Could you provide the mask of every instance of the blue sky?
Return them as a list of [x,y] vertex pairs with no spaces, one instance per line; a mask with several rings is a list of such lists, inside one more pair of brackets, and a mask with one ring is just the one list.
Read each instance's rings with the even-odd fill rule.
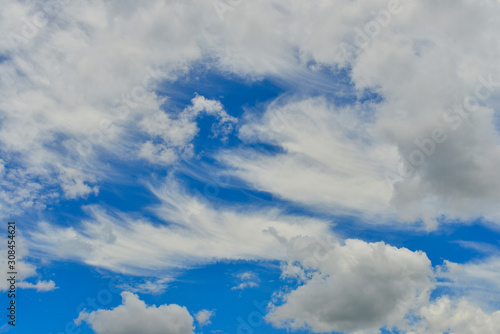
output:
[[[500,325],[499,179],[500,137],[498,130],[500,80],[498,36],[498,0],[442,2],[404,0],[314,1],[180,0],[46,2],[9,0],[0,6],[0,214],[4,222],[2,272],[7,275],[7,221],[16,221],[16,326],[0,323],[0,333],[179,334],[287,333],[418,334],[426,333],[493,334]],[[4,307],[10,303],[6,278],[0,286]]]

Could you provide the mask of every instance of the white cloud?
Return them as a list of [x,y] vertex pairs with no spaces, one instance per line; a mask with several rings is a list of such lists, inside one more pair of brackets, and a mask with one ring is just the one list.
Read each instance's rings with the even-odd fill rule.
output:
[[[500,186],[495,173],[500,160],[495,105],[500,77],[497,61],[500,49],[495,42],[500,8],[498,1],[460,0],[452,4],[429,1],[338,0],[317,2],[314,6],[302,1],[244,1],[220,17],[210,1],[147,1],[123,4],[116,1],[62,2],[52,9],[35,1],[8,1],[3,9],[0,30],[3,36],[26,33],[23,18],[35,25],[33,33],[22,42],[12,44],[8,37],[0,40],[0,53],[8,59],[0,63],[0,109],[3,115],[0,135],[3,157],[8,166],[18,165],[41,183],[40,196],[48,188],[60,186],[60,191],[69,198],[94,194],[105,168],[104,157],[111,153],[125,160],[140,157],[162,165],[171,165],[181,152],[191,152],[190,142],[197,125],[165,115],[165,99],[152,92],[160,81],[173,82],[199,64],[226,74],[235,74],[251,79],[274,78],[283,86],[291,89],[312,86],[322,91],[343,96],[335,76],[322,76],[316,71],[348,66],[354,88],[348,88],[359,96],[365,87],[381,95],[381,103],[370,107],[374,124],[356,123],[354,128],[336,116],[331,106],[310,105],[328,112],[310,138],[288,138],[281,133],[276,140],[289,153],[273,158],[259,156],[258,163],[240,172],[249,177],[262,168],[272,168],[252,183],[260,189],[282,164],[296,163],[287,174],[297,173],[288,186],[278,179],[267,188],[279,195],[307,205],[334,206],[355,210],[365,207],[370,212],[386,212],[389,198],[403,220],[424,219],[430,228],[436,227],[436,217],[467,219],[483,215],[493,221],[500,215],[496,208]],[[444,129],[447,140],[439,144],[414,175],[398,184],[395,191],[383,188],[379,172],[397,171],[399,159],[409,160],[418,146],[415,142],[429,139],[437,127]],[[197,97],[190,111],[217,115],[225,125],[213,130],[223,138],[233,123],[217,102]],[[455,105],[462,105],[465,97],[485,97],[477,99],[482,105],[465,118],[456,113],[448,114],[447,122],[442,116]],[[144,133],[138,124],[156,121],[163,142],[142,138],[137,148],[137,137]],[[70,172],[65,167],[67,155],[86,151],[83,163]],[[5,192],[4,207],[14,209],[9,203],[20,200],[29,208],[31,199]],[[345,194],[322,186],[316,196],[309,191],[311,182],[343,188]],[[310,123],[300,127],[292,122],[296,130],[311,129]],[[258,122],[249,122],[247,129],[256,130]],[[428,25],[420,24],[420,17],[429,17]],[[50,16],[48,23],[42,19],[43,10]],[[308,96],[308,90],[297,89],[301,96]],[[292,190],[303,187],[306,191],[302,194]],[[360,112],[361,105],[350,108]],[[154,132],[154,123],[146,128]],[[358,183],[351,176],[357,173]]]
[[500,258],[497,253],[484,259],[460,264],[445,261],[444,265],[439,268],[437,275],[449,279],[441,284],[454,291],[454,295],[463,296],[468,300],[482,307],[490,308],[495,307],[500,308],[500,283],[498,279],[500,272]]
[[187,107],[187,114],[191,117],[198,117],[201,113],[205,113],[208,115],[212,115],[220,118],[221,122],[237,122],[237,119],[227,114],[222,105],[219,101],[207,99],[202,96],[196,95],[196,97],[191,100],[192,106]]
[[[440,333],[448,332],[460,334],[473,333],[496,333],[500,319],[498,299],[500,288],[498,284],[498,257],[492,256],[486,260],[459,264],[447,261],[433,269],[426,254],[393,247],[382,243],[370,243],[349,239],[343,245],[334,240],[298,237],[291,240],[288,245],[288,261],[282,265],[282,280],[298,279],[299,288],[285,287],[276,293],[266,318],[273,326],[291,329],[305,329],[318,333],[334,331],[357,334],[380,333],[380,328],[393,329],[409,334]],[[436,289],[438,298],[430,299],[430,292]]]
[[428,295],[433,286],[431,263],[424,253],[411,251],[403,248],[398,249],[382,243],[368,243],[358,240],[347,239],[344,245],[333,244],[326,247],[307,238],[292,239],[289,248],[290,262],[299,264],[308,272],[304,284],[282,296],[283,303],[278,303],[267,316],[267,321],[278,327],[294,329],[309,329],[318,333],[335,331],[346,332],[378,329],[385,326],[405,326],[405,315],[412,314],[428,302]]
[[[210,1],[67,1],[48,13],[51,21],[38,24],[27,37],[24,18],[32,22],[39,10],[49,11],[46,4],[35,1],[5,1],[0,17],[0,53],[7,58],[0,63],[0,143],[2,158],[0,173],[0,213],[8,215],[32,208],[43,209],[45,203],[63,197],[76,198],[98,194],[100,180],[106,177],[107,163],[108,153],[125,160],[139,157],[163,165],[172,165],[180,156],[189,157],[194,149],[190,144],[198,130],[194,118],[205,115],[216,116],[214,135],[225,136],[235,122],[216,101],[197,96],[181,115],[172,114],[166,99],[153,91],[160,81],[172,82],[200,63],[228,75],[235,74],[251,79],[270,78],[301,96],[269,105],[262,118],[250,114],[239,131],[243,140],[275,144],[284,150],[281,154],[248,156],[249,150],[225,152],[219,157],[254,188],[300,204],[334,214],[358,214],[379,222],[424,220],[429,228],[437,228],[436,217],[467,220],[479,216],[498,223],[500,142],[495,122],[498,118],[499,45],[498,40],[500,2],[491,0],[423,1],[401,0],[401,4],[378,0],[289,1],[275,0],[245,1],[220,18]],[[96,206],[87,208],[90,218],[66,229],[42,223],[32,237],[34,246],[55,258],[69,258],[115,270],[125,268],[130,272],[155,271],[224,259],[281,259],[285,257],[283,242],[297,236],[328,234],[328,222],[287,215],[276,209],[214,207],[170,184],[154,190],[163,203],[153,210],[162,223]],[[288,263],[283,276],[297,277],[305,282],[269,318],[278,324],[301,327],[307,323],[316,329],[351,328],[394,323],[418,301],[418,290],[426,291],[428,264],[424,255],[384,245],[350,241],[333,249],[340,257],[311,268]],[[322,77],[316,70],[328,71],[339,66],[348,67],[354,97],[367,88],[379,94],[380,102],[337,107],[326,98],[307,98],[310,85],[322,92],[344,98],[335,75]],[[432,326],[446,316],[449,328],[487,331],[469,315],[474,314],[487,326],[496,322],[497,314],[489,315],[468,303],[450,307],[445,298],[435,304],[439,309],[437,320],[424,311]],[[489,290],[497,289],[498,260],[464,266],[462,273],[456,271],[457,283],[484,282]],[[423,164],[390,189],[384,175],[387,171],[395,173],[419,157]],[[67,164],[68,153],[85,156],[77,166]],[[27,263],[23,271],[32,278],[37,268]],[[11,33],[24,34],[19,43],[11,44]],[[382,26],[380,20],[387,12],[391,21]],[[364,29],[366,43],[356,45]],[[474,99],[481,105],[476,108],[467,104]],[[304,291],[319,296],[307,300]],[[340,297],[331,302],[323,296]],[[369,292],[358,297],[355,290]]]
[[147,160],[152,163],[166,165],[170,165],[177,160],[178,156],[174,149],[173,149],[161,144],[156,144],[151,141],[147,141],[142,144],[139,151],[138,156]]
[[23,289],[34,289],[39,292],[44,292],[53,290],[57,288],[54,281],[50,280],[40,280],[39,278],[35,284],[25,281],[31,279],[39,277],[37,270],[37,266],[31,262],[28,258],[30,252],[29,245],[29,240],[25,239],[24,237],[20,236],[18,231],[14,239],[15,243],[15,263],[8,263],[9,259],[7,257],[8,251],[7,242],[1,245],[0,251],[7,256],[0,258],[0,268],[2,271],[0,282],[0,291],[9,291],[11,283],[7,280],[12,276],[7,273],[13,271],[17,273],[15,276],[16,280],[16,287]]
[[[353,79],[358,88],[375,87],[385,99],[377,109],[377,128],[387,141],[395,144],[402,159],[413,165],[417,171],[397,185],[393,200],[395,207],[404,214],[406,219],[426,219],[431,226],[432,220],[441,215],[466,220],[483,215],[494,222],[498,216],[497,203],[500,186],[495,175],[499,161],[498,133],[494,127],[493,117],[496,112],[488,106],[490,102],[488,95],[497,96],[500,74],[493,60],[500,50],[497,46],[487,47],[498,22],[492,19],[500,9],[497,2],[458,1],[453,8],[444,3],[408,1],[403,3],[404,10],[388,28],[358,55],[353,65]],[[430,18],[431,25],[424,26],[416,24],[416,16]],[[472,111],[466,109],[474,99],[481,105]],[[438,141],[433,139],[433,131],[443,132]],[[467,16],[467,26],[459,23],[463,16]],[[481,83],[491,79],[494,83],[488,87]]]
[[500,311],[490,313],[486,313],[480,308],[463,299],[453,303],[448,297],[443,297],[430,305],[425,307],[421,311],[421,316],[425,319],[426,325],[412,333],[439,333],[450,332],[456,334],[493,334],[497,333],[500,326]]
[[286,246],[270,231],[276,231],[286,240],[299,235],[316,237],[329,234],[329,222],[321,220],[286,214],[277,209],[271,209],[251,207],[214,207],[201,196],[194,196],[186,193],[171,177],[163,185],[150,188],[162,203],[152,209],[154,213],[162,222],[155,225],[148,219],[98,206],[89,206],[85,208],[89,218],[83,221],[81,225],[67,228],[54,226],[43,221],[30,236],[33,248],[42,252],[49,258],[81,260],[90,265],[131,273],[140,272],[142,276],[148,273],[155,277],[172,268],[188,268],[195,264],[203,264],[223,259],[254,260],[266,260],[283,259],[286,253]]
[[[426,1],[397,1],[393,2],[377,1],[336,1],[309,6],[295,2],[267,4],[265,17],[267,37],[255,30],[253,34],[244,35],[245,24],[232,33],[243,39],[254,39],[265,45],[272,45],[241,57],[239,64],[229,56],[223,60],[246,73],[273,72],[273,68],[300,67],[288,58],[290,45],[296,46],[301,61],[315,60],[326,67],[348,64],[352,70],[352,81],[358,91],[368,88],[378,93],[383,100],[370,108],[375,123],[353,129],[343,122],[322,117],[319,125],[285,120],[301,132],[288,130],[265,132],[258,141],[274,143],[286,150],[284,154],[272,157],[258,155],[256,161],[246,167],[245,152],[236,155],[235,165],[240,176],[257,188],[306,204],[340,205],[347,208],[364,207],[384,211],[389,198],[403,221],[424,220],[429,229],[437,228],[437,217],[467,220],[484,215],[488,220],[497,221],[500,186],[495,175],[500,159],[499,138],[495,123],[498,113],[500,72],[495,60],[500,52],[497,44],[492,45],[499,24],[495,18],[500,8],[497,1],[474,1],[464,0],[451,4]],[[383,167],[382,174],[405,169],[399,161],[416,161],[423,156],[424,162],[408,177],[401,177],[394,191],[375,187],[381,179],[373,172]],[[225,24],[247,21],[247,26],[251,26],[257,8],[264,5],[257,1],[240,6],[225,16]],[[268,110],[263,121],[251,119],[247,127],[254,130],[265,125],[266,117],[272,121],[272,113]],[[306,147],[309,158],[316,152],[325,158],[308,165],[301,153]],[[357,142],[350,137],[339,139],[335,135],[352,129],[351,135],[363,138],[365,143]],[[351,175],[359,175],[368,192],[360,191],[361,185],[348,183]],[[267,67],[253,59],[256,52],[266,52]],[[387,151],[376,156],[363,153],[363,146],[370,151],[385,147]],[[297,72],[288,69],[275,72],[286,73],[284,81],[292,81]],[[380,25],[381,11],[389,14],[390,22],[385,26]],[[308,189],[312,183],[320,188],[318,194],[293,190]],[[331,184],[347,193],[339,195],[333,190],[325,191],[326,184]],[[472,112],[466,109],[471,100],[482,105]],[[420,25],[418,17],[434,18],[427,25]],[[295,82],[303,82],[314,77],[303,71],[304,77]],[[363,34],[367,40],[361,46],[355,44]],[[343,164],[354,167],[341,175]],[[319,112],[312,108],[306,110],[314,118]],[[335,149],[332,142],[346,148],[345,152]],[[315,173],[328,182],[319,182],[313,178]],[[309,142],[299,137],[308,130]],[[318,161],[326,161],[325,171],[321,170]],[[432,143],[433,135],[441,141]],[[281,126],[283,122],[278,118],[274,121]],[[278,138],[269,138],[270,133]],[[372,196],[377,191],[381,196]]]
[[4,219],[12,219],[12,215],[18,215],[27,210],[33,208],[43,210],[47,202],[51,202],[59,198],[58,192],[49,185],[45,185],[45,189],[37,179],[37,172],[14,167],[6,165],[4,161],[0,158],[0,216]]
[[39,292],[44,292],[53,290],[57,288],[54,281],[51,280],[47,281],[42,281],[38,280],[35,284],[27,282],[19,282],[17,285],[18,287],[26,289],[34,289]]
[[98,334],[134,334],[138,333],[163,334],[193,334],[193,318],[186,308],[175,304],[155,306],[148,306],[135,294],[126,291],[121,293],[122,299],[122,304],[111,310],[99,310],[88,313],[85,310],[81,312],[75,322],[78,326],[83,321],[87,322],[94,331]]
[[[49,190],[71,199],[97,193],[98,182],[108,173],[102,172],[109,167],[101,158],[111,153],[123,159],[130,158],[130,145],[135,144],[137,116],[152,110],[160,111],[161,98],[150,92],[163,80],[172,80],[188,70],[187,64],[201,56],[198,40],[203,22],[198,15],[204,11],[200,6],[187,6],[176,2],[148,1],[125,6],[117,1],[78,2],[56,1],[48,3],[7,1],[2,10],[0,28],[1,36],[7,36],[0,41],[0,53],[7,58],[0,63],[0,111],[2,115],[0,138],[3,159],[9,167],[16,166],[40,184],[33,197],[43,205],[52,198],[44,198]],[[1,200],[3,208],[15,213],[15,202],[27,207],[33,207],[32,198],[21,198],[15,193],[4,192]],[[5,173],[1,176],[3,183],[13,182],[12,187],[27,188],[23,182],[5,178]],[[11,43],[12,33],[21,36],[19,43]],[[165,35],[165,31],[177,33]],[[34,30],[27,36],[29,29]]]
[[250,281],[248,282],[243,282],[239,284],[238,285],[231,288],[233,290],[244,290],[250,288],[255,288],[259,286],[258,283]]
[[249,271],[241,273],[238,274],[235,274],[236,277],[241,280],[258,280],[258,276],[256,273]]
[[61,186],[67,198],[73,199],[87,196],[93,192],[96,196],[99,190],[97,186],[90,186],[88,185],[96,182],[96,178],[92,175],[86,174],[79,169],[67,167],[61,167],[61,174],[60,176]]
[[195,318],[198,323],[200,327],[205,326],[211,324],[211,323],[210,319],[215,315],[215,311],[213,310],[202,310],[195,314]]
[[257,189],[275,194],[283,198],[318,208],[328,212],[364,214],[372,218],[377,215],[389,215],[395,212],[390,206],[392,191],[385,179],[384,172],[397,161],[397,153],[395,147],[375,143],[371,135],[373,124],[363,119],[362,113],[353,108],[336,108],[323,98],[317,98],[295,101],[278,101],[269,105],[262,119],[250,122],[240,128],[240,137],[247,142],[264,142],[281,147],[284,152],[275,155],[245,150],[221,153],[220,159],[234,169],[229,172],[243,179]]
[[235,286],[230,289],[234,290],[243,290],[249,288],[255,288],[259,286],[260,279],[256,273],[248,271],[249,272],[244,272],[233,275],[241,282]]
[[[18,282],[24,281],[26,279],[31,277],[36,276],[36,266],[24,260],[23,257],[18,255],[15,268],[17,273],[16,278]],[[9,290],[11,284],[7,281],[10,277],[7,273],[9,268],[6,259],[1,259],[0,263],[2,271],[2,278],[0,284],[0,290],[5,291]],[[7,254],[6,248],[2,248],[3,253]]]
[[141,145],[139,153],[139,157],[143,158],[153,163],[157,164],[170,165],[180,157],[189,158],[193,156],[193,146],[191,143],[199,130],[196,122],[197,117],[204,115],[211,115],[217,117],[218,123],[213,123],[214,137],[221,134],[215,129],[220,128],[223,137],[232,131],[232,124],[238,122],[235,118],[228,115],[219,101],[206,99],[205,97],[197,95],[191,100],[191,105],[187,106],[177,117],[173,117],[164,112],[157,110],[151,113],[146,113],[143,117],[139,125],[144,132],[157,141],[160,139],[159,143],[153,143],[150,139]]

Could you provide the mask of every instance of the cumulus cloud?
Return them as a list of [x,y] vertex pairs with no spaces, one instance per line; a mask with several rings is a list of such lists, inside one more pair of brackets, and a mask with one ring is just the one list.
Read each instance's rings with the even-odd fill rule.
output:
[[[359,123],[354,129],[334,115],[331,105],[322,106],[310,101],[298,106],[318,109],[320,124],[309,141],[303,138],[288,138],[292,130],[279,134],[275,142],[289,153],[271,159],[259,156],[256,164],[241,172],[248,178],[259,169],[272,168],[253,184],[260,189],[280,165],[296,162],[292,170],[298,173],[287,188],[279,179],[268,188],[277,195],[307,204],[331,205],[354,210],[364,207],[371,212],[386,212],[388,198],[403,220],[425,220],[429,228],[436,228],[436,217],[467,219],[483,215],[492,221],[499,217],[496,207],[500,186],[495,175],[500,158],[496,126],[500,75],[496,62],[500,49],[494,41],[498,30],[499,1],[461,0],[455,3],[404,0],[398,1],[338,0],[311,5],[302,1],[246,1],[232,5],[221,17],[210,1],[151,1],[123,4],[117,1],[76,2],[56,2],[50,6],[33,1],[7,1],[2,12],[0,52],[3,56],[0,68],[2,126],[0,130],[3,158],[8,165],[17,165],[42,182],[42,188],[59,187],[65,197],[74,198],[96,194],[100,176],[106,175],[102,161],[108,153],[127,159],[139,157],[160,165],[170,165],[184,152],[189,157],[192,149],[188,143],[197,129],[194,123],[165,114],[165,97],[155,92],[159,83],[174,82],[200,64],[226,74],[234,74],[251,79],[274,78],[285,87],[296,87],[312,81],[333,96],[342,96],[335,73],[315,82],[319,72],[344,68],[356,96],[367,89],[380,95],[379,103],[370,107],[374,124]],[[189,109],[194,116],[203,113],[220,118],[214,125],[215,134],[224,137],[234,123],[217,102],[197,97]],[[293,190],[317,181],[313,176],[316,169],[332,188],[344,188],[347,196],[339,196],[336,191],[323,189],[316,196],[308,191],[292,197]],[[382,170],[397,175],[394,189],[382,189],[383,180],[377,176]],[[29,207],[31,199],[5,193],[5,202],[20,201]],[[259,120],[242,130],[255,131],[261,124]],[[136,144],[145,129],[148,135],[162,139],[141,138],[139,149]],[[429,22],[424,27],[418,20],[428,16]],[[360,178],[357,183],[351,175],[359,172]],[[364,107],[359,104],[350,108],[359,111]],[[305,172],[314,161],[314,171]],[[236,164],[245,162],[237,154]],[[304,130],[292,122],[291,128]]]
[[[466,220],[483,215],[495,222],[498,215],[497,206],[499,185],[493,175],[499,162],[498,133],[494,125],[494,116],[498,111],[492,108],[491,98],[498,95],[498,67],[491,61],[500,49],[487,46],[497,23],[491,16],[500,9],[497,1],[487,1],[481,4],[470,1],[461,1],[452,10],[446,3],[408,1],[401,2],[404,9],[370,44],[360,52],[353,63],[353,80],[358,88],[375,87],[385,100],[377,107],[377,128],[382,136],[397,146],[403,166],[397,173],[398,163],[391,170],[401,176],[394,193],[392,203],[408,219],[425,219],[429,225],[435,225],[434,219],[440,215]],[[429,26],[414,25],[416,16],[435,17]],[[463,15],[468,16],[468,26],[464,27],[458,23]],[[393,32],[396,27],[402,29],[397,33]],[[488,50],[485,54],[479,50]]]
[[186,308],[175,304],[155,306],[156,305],[149,306],[135,294],[126,291],[121,293],[122,299],[122,304],[110,310],[104,310],[100,309],[87,314],[85,310],[81,312],[75,322],[78,326],[83,321],[87,322],[92,329],[98,334],[134,334],[139,333],[164,334],[194,334],[193,318]]
[[202,310],[195,314],[195,318],[199,325],[200,326],[205,326],[211,324],[211,323],[210,319],[215,315],[215,311],[213,310]]
[[[500,321],[500,312],[495,310],[498,306],[498,258],[493,256],[481,261],[474,261],[462,264],[453,263],[445,260],[443,265],[433,268],[425,253],[411,251],[404,248],[396,248],[383,243],[369,243],[359,240],[347,239],[344,244],[333,238],[321,238],[297,237],[288,242],[288,261],[282,264],[282,279],[286,281],[296,280],[298,288],[286,287],[278,291],[269,305],[266,320],[277,327],[295,330],[304,329],[319,333],[335,331],[346,333],[364,334],[379,333],[382,328],[392,329],[411,334],[436,333],[495,333]],[[430,297],[434,290],[436,297]]]
[[500,327],[500,311],[489,313],[485,312],[477,306],[470,303],[464,299],[454,302],[450,301],[449,297],[443,297],[430,305],[421,309],[421,316],[425,319],[426,325],[412,333],[439,333],[450,332],[458,334],[493,334],[497,332]]
[[[192,156],[191,141],[197,133],[196,117],[214,116],[213,135],[223,138],[237,124],[218,101],[197,96],[178,114],[169,109],[168,97],[156,91],[159,84],[172,83],[199,65],[250,80],[272,79],[298,96],[268,104],[261,118],[251,114],[238,122],[240,139],[245,143],[262,143],[277,146],[277,154],[237,150],[221,152],[218,157],[251,187],[321,212],[360,215],[375,222],[424,220],[429,229],[438,227],[436,218],[465,220],[480,217],[499,222],[500,178],[496,177],[500,160],[498,104],[500,81],[498,36],[500,4],[497,0],[417,1],[358,0],[308,1],[257,0],[240,2],[221,16],[210,1],[56,1],[49,2],[5,0],[0,17],[0,98],[0,185],[0,212],[17,213],[62,198],[75,199],[99,194],[99,184],[108,169],[121,167],[105,161],[109,155],[125,160],[138,158],[164,166],[172,165],[178,158]],[[304,284],[286,295],[286,300],[267,317],[275,325],[296,328],[308,326],[318,331],[342,330],[351,331],[397,323],[422,300],[431,287],[428,259],[421,253],[353,240],[332,248],[334,257],[314,265],[308,249],[301,256],[298,235],[328,235],[328,222],[285,214],[279,209],[213,206],[169,183],[164,187],[152,187],[162,204],[152,210],[160,221],[157,225],[146,218],[96,206],[86,207],[90,218],[66,228],[42,222],[30,238],[37,249],[54,258],[75,259],[113,270],[125,268],[132,272],[180,267],[222,259],[284,259],[284,244],[292,239],[292,252],[300,264],[289,262],[284,269],[284,277],[296,277]],[[445,298],[421,311],[432,330],[490,330],[499,318],[465,302],[453,307]],[[497,259],[464,267],[463,273],[456,272],[458,282],[482,281],[494,288],[498,271]],[[149,309],[131,294],[120,308]],[[338,102],[346,93],[339,90],[338,80],[346,80],[353,100]],[[308,97],[307,84],[316,87],[329,98]],[[108,311],[95,311],[96,319],[107,319]],[[37,269],[28,264],[24,270],[32,278]],[[94,325],[113,334],[112,329],[99,321]],[[378,97],[367,103],[365,92]],[[470,314],[483,321],[483,328]],[[40,280],[39,287],[51,285]]]
[[[266,316],[267,321],[278,327],[293,329],[309,329],[317,333],[337,331],[342,332],[349,332],[367,330],[375,330],[385,326],[403,326],[405,317],[419,310],[421,306],[426,305],[430,292],[433,287],[433,274],[430,261],[424,253],[411,251],[403,248],[397,248],[381,243],[367,243],[360,240],[347,239],[344,244],[329,245],[327,249],[319,243],[307,238],[296,238],[291,241],[289,250],[290,260],[293,265],[302,267],[306,272],[304,283],[294,290],[283,294],[270,313]],[[285,267],[287,271],[291,267]]]
[[[196,118],[202,115],[210,115],[217,118],[218,122],[213,124],[214,136],[220,135],[224,136],[232,131],[232,124],[237,122],[236,118],[228,115],[219,101],[207,99],[202,96],[196,95],[191,101],[191,105],[187,106],[178,116],[173,117],[162,111],[157,110],[150,114],[146,113],[139,124],[142,130],[150,136],[153,140],[149,140],[142,144],[139,152],[139,156],[155,164],[170,165],[180,157],[189,158],[193,156],[193,146],[191,143],[198,131]],[[222,134],[215,129],[221,128]]]
[[[277,40],[279,32],[294,30],[291,39],[281,38],[271,47],[253,52],[268,52],[268,64],[285,67],[293,63],[286,60],[289,45],[297,45],[300,60],[316,61],[318,67],[349,66],[353,87],[359,92],[368,89],[378,94],[382,99],[368,108],[373,117],[370,123],[355,128],[333,116],[322,117],[322,105],[312,103],[299,105],[313,119],[317,114],[323,123],[316,125],[306,119],[306,124],[273,115],[273,109],[284,112],[286,108],[269,108],[262,119],[251,118],[240,134],[244,135],[270,125],[272,131],[265,131],[256,141],[276,144],[286,152],[275,156],[257,155],[257,159],[246,166],[245,152],[223,157],[238,169],[236,173],[255,187],[301,203],[354,209],[358,207],[385,212],[395,208],[401,221],[424,221],[429,229],[437,228],[437,218],[468,220],[482,215],[491,221],[498,221],[497,203],[500,186],[495,175],[499,160],[498,132],[497,128],[500,75],[495,60],[500,51],[497,45],[492,46],[498,21],[493,18],[500,9],[497,1],[476,2],[464,0],[458,2],[451,8],[449,4],[426,1],[338,1],[309,6],[292,2],[268,4],[264,20],[272,32],[258,39]],[[247,19],[251,25],[253,10],[263,5],[257,1],[245,5],[245,10],[228,13],[226,23]],[[232,65],[249,73],[256,73],[257,62]],[[310,184],[321,185],[319,193],[297,192],[294,187],[308,190]],[[350,170],[343,171],[344,163],[352,167],[352,173],[359,176],[360,184],[352,184]],[[433,18],[425,27],[418,23],[417,17]],[[328,184],[347,193],[339,195],[333,190],[324,190]],[[288,172],[295,175],[284,185],[283,178]],[[314,182],[314,172],[328,182]],[[395,186],[384,190],[382,179]],[[311,136],[309,142],[300,137],[303,132]],[[289,75],[291,81],[296,72],[282,70]],[[463,15],[467,15],[467,26],[462,25]],[[308,29],[292,30],[297,26],[308,26]],[[347,149],[336,151],[335,144]],[[360,104],[351,109],[362,110]],[[308,22],[306,17],[315,17]],[[279,125],[273,129],[273,122]],[[276,58],[283,61],[274,63]]]

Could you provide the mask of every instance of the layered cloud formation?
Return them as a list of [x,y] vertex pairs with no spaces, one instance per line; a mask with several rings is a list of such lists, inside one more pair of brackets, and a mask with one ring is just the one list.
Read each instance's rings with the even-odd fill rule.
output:
[[[261,156],[252,168],[279,168],[279,164],[295,162],[297,174],[306,173],[307,160],[317,168],[323,165],[328,188],[345,188],[359,200],[340,199],[334,191],[291,199],[309,204],[321,202],[358,210],[362,207],[379,212],[396,208],[406,220],[425,219],[432,228],[438,216],[466,219],[482,215],[495,220],[498,214],[493,208],[499,192],[494,173],[499,161],[496,104],[500,79],[496,64],[497,44],[490,41],[495,37],[497,3],[493,1],[462,1],[451,9],[446,4],[427,1],[335,1],[312,6],[298,2],[262,1],[242,2],[222,10],[211,3],[199,2],[152,1],[124,5],[115,1],[41,4],[8,1],[4,9],[1,29],[6,35],[1,44],[2,100],[3,124],[0,138],[4,154],[4,185],[31,187],[37,198],[20,194],[4,196],[4,207],[41,205],[58,197],[58,192],[70,198],[97,194],[99,181],[105,178],[106,168],[102,161],[105,154],[115,154],[122,159],[142,159],[165,165],[192,154],[190,144],[196,133],[196,119],[202,112],[220,117],[220,122],[230,125],[236,121],[215,102],[199,97],[182,113],[169,110],[168,93],[159,95],[155,89],[162,82],[173,82],[201,63],[250,78],[274,77],[292,86],[306,85],[309,76],[317,87],[338,86],[333,80],[315,76],[319,69],[349,68],[354,91],[372,90],[381,96],[382,102],[339,108],[315,99],[296,100],[271,106],[263,119],[241,126],[241,136],[257,131],[277,113],[302,113],[311,119],[300,126],[289,118],[273,142],[288,153],[270,164]],[[248,169],[243,177],[262,183],[287,199],[295,187],[267,183],[265,174],[257,181]],[[351,174],[361,173],[357,182],[343,177],[341,165],[327,166],[340,162],[353,167]],[[395,185],[394,191],[383,186],[388,174]],[[295,178],[299,184],[312,182],[306,174]],[[420,17],[428,18],[424,27],[415,20]],[[467,15],[467,29],[461,24],[463,15]],[[305,139],[307,131],[313,131],[315,136]],[[368,191],[356,189],[366,182]],[[32,180],[42,180],[43,190]],[[24,24],[13,18],[26,17]]]
[[[499,26],[500,3],[494,0],[422,1],[407,0],[253,1],[150,0],[138,2],[113,0],[36,2],[7,0],[2,6],[0,27],[0,210],[2,217],[34,216],[31,232],[23,232],[33,256],[55,261],[68,260],[131,275],[147,275],[159,281],[149,289],[160,293],[175,271],[227,260],[282,261],[283,279],[297,279],[297,286],[277,293],[265,320],[277,328],[330,332],[376,333],[382,327],[414,333],[436,332],[493,333],[500,325],[493,298],[499,291],[499,253],[484,250],[489,258],[460,264],[446,263],[448,271],[431,262],[425,253],[337,235],[336,226],[339,215],[383,228],[439,230],[448,223],[470,225],[478,220],[497,229],[499,220],[500,111]],[[85,321],[98,333],[134,333],[146,330],[137,323],[152,323],[147,332],[193,333],[193,318],[185,307],[174,305],[148,306],[128,289],[120,307],[80,314],[79,322]],[[249,84],[270,82],[284,92],[255,104],[225,105],[223,93],[204,96],[194,87],[211,86],[202,80],[209,70],[231,82]],[[214,171],[223,171],[233,182],[220,187],[273,198],[264,205],[235,197],[232,201],[204,196],[179,180],[186,175],[201,181]],[[151,202],[129,210],[106,203],[100,194],[116,185],[133,183],[151,196]],[[45,209],[58,207],[62,203],[83,207],[82,217],[61,224]],[[242,273],[234,290],[257,288],[264,283],[250,273]],[[56,288],[54,281],[39,279],[35,282],[23,282],[20,287],[48,291]],[[313,244],[322,236],[333,238],[319,262]],[[430,294],[444,286],[461,291],[463,299]],[[36,277],[35,265],[20,264],[21,280]],[[206,311],[195,315],[200,326],[209,323],[213,313]],[[207,148],[199,142],[217,143]]]
[[[161,189],[153,189],[162,203],[153,209],[158,218],[164,223],[158,226],[145,218],[132,216],[122,212],[107,212],[103,207],[93,206],[86,209],[91,219],[83,222],[80,226],[65,228],[52,226],[46,222],[40,223],[38,230],[31,234],[35,249],[59,258],[78,259],[88,264],[113,270],[134,273],[149,273],[155,276],[169,269],[188,268],[195,264],[206,263],[227,259],[244,260],[264,260],[285,259],[287,249],[273,233],[278,233],[287,239],[301,234],[317,237],[328,233],[328,223],[321,220],[286,214],[277,209],[251,208],[215,208],[201,198],[188,194],[175,182],[167,182]],[[145,256],[149,261],[144,261]]]

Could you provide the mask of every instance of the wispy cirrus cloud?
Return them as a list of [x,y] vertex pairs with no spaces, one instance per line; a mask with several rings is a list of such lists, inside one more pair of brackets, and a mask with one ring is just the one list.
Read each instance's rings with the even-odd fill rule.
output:
[[[250,260],[272,260],[284,258],[286,250],[284,245],[269,232],[270,229],[277,231],[284,239],[300,235],[318,236],[329,233],[329,222],[302,216],[288,215],[275,208],[246,208],[216,207],[199,197],[189,194],[172,178],[151,189],[162,203],[152,209],[156,217],[161,220],[160,224],[154,223],[148,219],[94,205],[86,207],[88,217],[77,226],[65,227],[58,227],[45,222],[40,223],[36,231],[29,235],[35,250],[53,259],[70,259],[82,261],[87,264],[117,271],[121,269],[129,273],[153,276],[162,275],[177,268],[188,268],[196,264],[207,264],[214,261],[227,259]],[[146,263],[144,257],[149,258]]]

